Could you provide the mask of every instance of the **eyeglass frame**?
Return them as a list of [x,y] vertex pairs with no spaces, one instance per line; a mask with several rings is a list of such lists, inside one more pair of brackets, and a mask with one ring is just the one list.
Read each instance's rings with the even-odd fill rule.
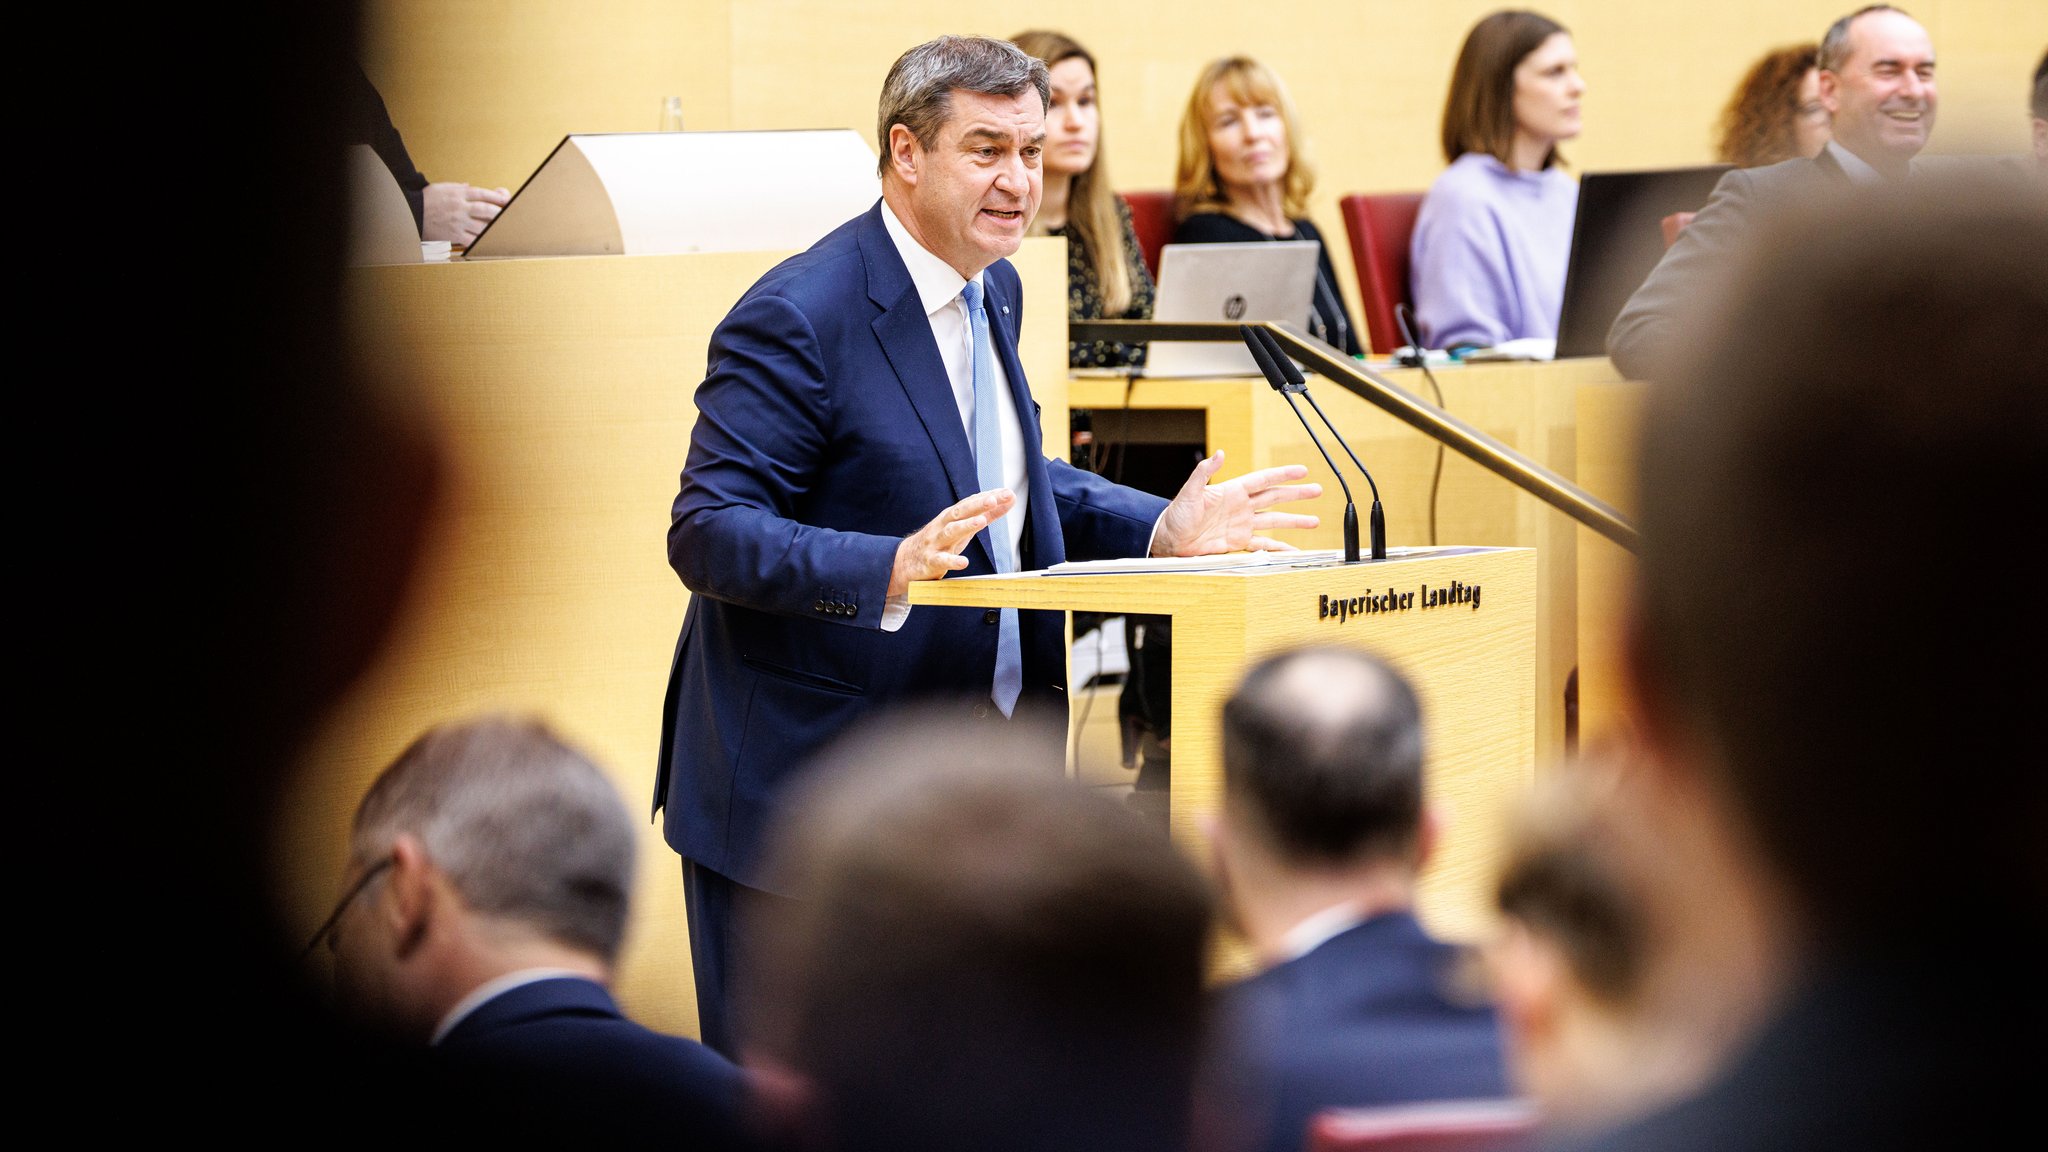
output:
[[339,899],[330,914],[308,941],[301,953],[301,959],[311,955],[321,943],[331,937],[345,912],[371,882],[397,863],[395,855],[386,855],[366,869]]

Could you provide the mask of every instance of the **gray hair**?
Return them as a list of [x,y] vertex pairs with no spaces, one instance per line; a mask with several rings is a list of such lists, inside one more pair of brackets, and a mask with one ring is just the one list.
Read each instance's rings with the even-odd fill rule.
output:
[[878,174],[887,172],[890,130],[899,123],[909,129],[922,148],[933,146],[938,132],[951,116],[951,93],[956,90],[994,96],[1015,96],[1035,87],[1043,106],[1049,106],[1050,86],[1048,66],[1007,41],[990,38],[946,35],[914,47],[897,59],[884,81],[877,120]]
[[1824,71],[1838,72],[1849,56],[1850,50],[1848,42],[1850,26],[1861,17],[1875,12],[1890,11],[1909,16],[1903,9],[1882,3],[1868,5],[1840,18],[1831,25],[1822,39],[1817,56],[1817,67]]
[[632,822],[615,788],[601,769],[538,721],[495,716],[433,728],[421,736],[374,782],[356,812],[351,843],[353,863],[366,866],[386,855],[400,834],[412,834],[472,909],[528,924],[561,943],[587,950],[609,964],[615,961],[624,935],[634,878],[635,850]]

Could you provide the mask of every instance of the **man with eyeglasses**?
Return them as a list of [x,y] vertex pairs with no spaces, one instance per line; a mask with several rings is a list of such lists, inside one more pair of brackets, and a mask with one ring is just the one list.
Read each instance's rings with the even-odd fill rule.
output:
[[1682,319],[1694,308],[1697,290],[1762,222],[1764,217],[1812,198],[1837,195],[1855,185],[1899,183],[1920,170],[1915,160],[1931,136],[1938,105],[1934,50],[1927,30],[1901,9],[1877,3],[1842,17],[1829,28],[1818,49],[1819,99],[1832,121],[1832,138],[1817,155],[1752,169],[1737,169],[1723,176],[1707,204],[1696,214],[1614,320],[1606,346],[1617,369],[1631,379],[1654,379],[1666,370],[1660,358]]
[[692,1040],[658,1033],[625,1018],[607,991],[630,910],[635,858],[635,830],[621,800],[602,770],[537,722],[491,717],[430,730],[372,784],[353,821],[346,892],[307,950],[324,945],[333,954],[336,998],[346,1018],[403,1046],[426,1046],[450,1106],[482,1107],[494,1123],[583,1134],[664,1135],[694,1148],[738,1147],[742,1074],[724,1058]]

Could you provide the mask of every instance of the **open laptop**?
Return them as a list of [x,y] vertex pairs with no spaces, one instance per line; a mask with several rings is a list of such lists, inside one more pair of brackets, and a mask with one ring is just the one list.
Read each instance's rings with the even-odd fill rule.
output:
[[1699,211],[1729,165],[1704,166],[1621,172],[1588,172],[1581,180],[1554,355],[1558,358],[1606,355],[1606,336],[1617,314],[1665,253],[1660,221],[1671,213]]
[[[1161,250],[1153,312],[1154,320],[1182,322],[1233,322],[1280,321],[1303,325],[1311,313],[1319,245],[1312,240],[1164,245]],[[1151,341],[1143,376],[1155,377],[1258,376],[1260,370],[1242,342]]]

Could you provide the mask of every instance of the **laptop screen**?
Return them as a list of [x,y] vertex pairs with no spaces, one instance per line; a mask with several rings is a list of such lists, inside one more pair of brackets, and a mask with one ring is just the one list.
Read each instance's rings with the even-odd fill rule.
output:
[[1705,204],[1728,165],[1708,165],[1657,170],[1586,173],[1581,181],[1560,316],[1556,352],[1558,358],[1606,355],[1605,340],[1612,321],[1664,254],[1661,220],[1672,213],[1697,211]]
[[[1318,245],[1314,240],[1166,245],[1162,248],[1152,318],[1160,321],[1249,323],[1269,320],[1304,325],[1312,310]],[[1256,363],[1242,343],[1153,341],[1148,348],[1145,377],[1259,376]]]

